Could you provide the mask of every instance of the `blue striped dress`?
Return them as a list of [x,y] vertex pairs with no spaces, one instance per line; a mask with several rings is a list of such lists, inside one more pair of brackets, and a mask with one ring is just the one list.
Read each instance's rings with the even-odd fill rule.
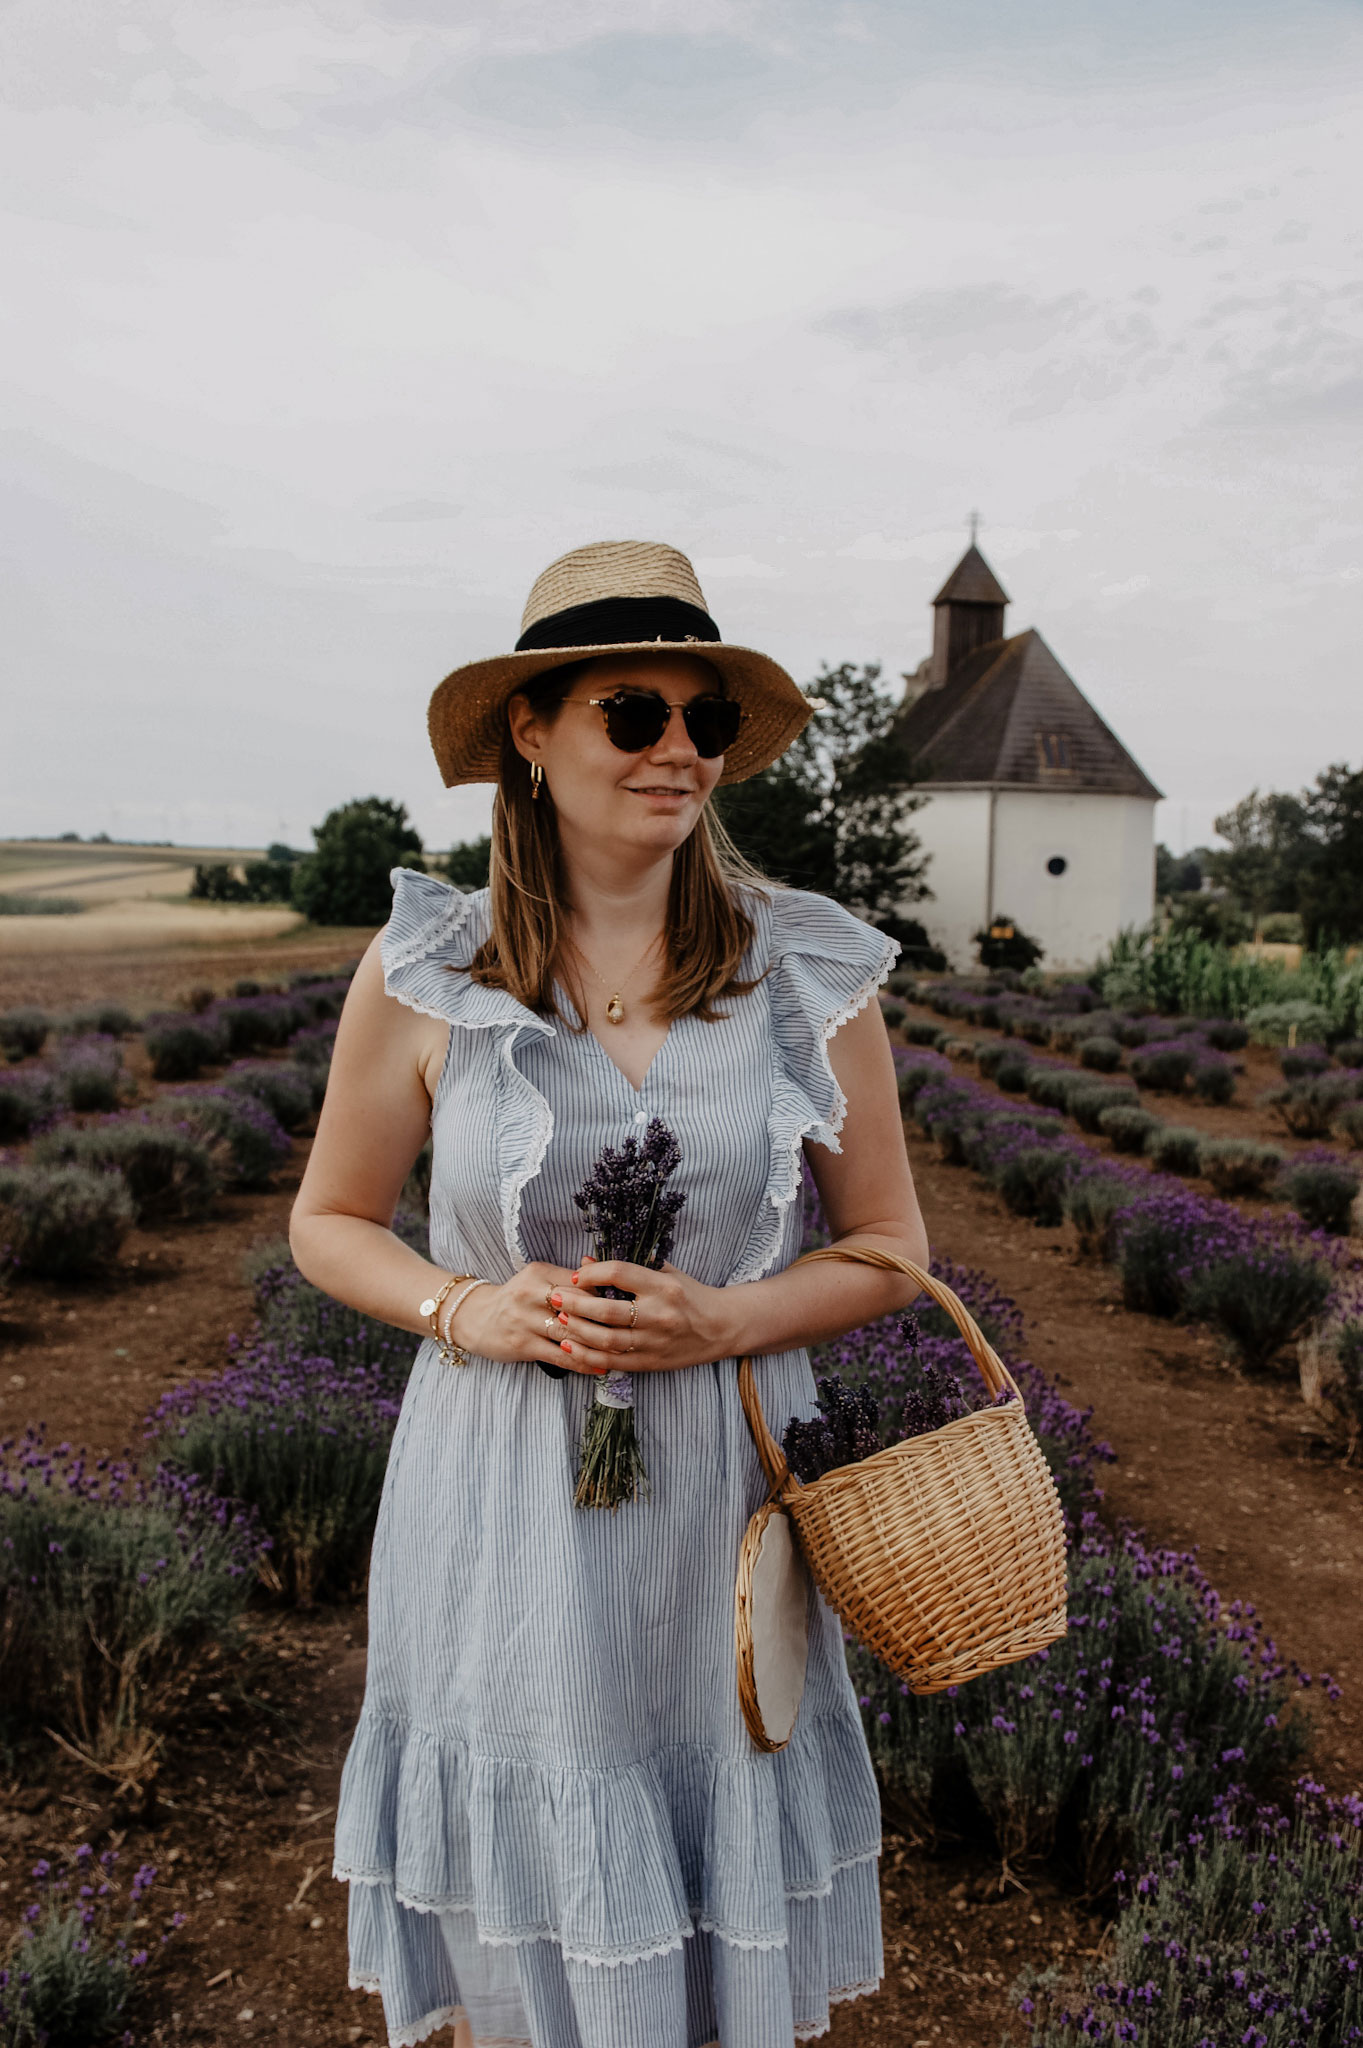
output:
[[[381,1993],[392,2048],[406,2048],[452,2025],[460,2048],[784,2048],[827,2031],[831,2003],[873,1991],[881,1975],[878,1799],[835,1615],[812,1593],[806,1690],[791,1743],[775,1756],[754,1748],[739,1710],[733,1654],[733,1590],[740,1537],[767,1492],[728,1360],[638,1379],[635,1411],[653,1496],[612,1515],[573,1507],[576,1450],[593,1381],[480,1358],[451,1370],[428,1341],[418,1352],[395,1433],[372,1556],[367,1694],[344,1771],[336,1833],[336,1876],[349,1881],[351,1983]],[[637,1092],[598,1042],[470,980],[464,968],[488,932],[488,901],[409,870],[395,870],[395,905],[381,945],[388,994],[453,1028],[432,1111],[431,1252],[439,1265],[501,1281],[529,1259],[574,1265],[588,1246],[573,1198],[601,1150],[662,1117],[679,1139],[684,1194],[672,1259],[708,1285],[747,1281],[784,1268],[799,1252],[802,1141],[835,1147],[844,1104],[825,1050],[832,1033],[870,998],[893,962],[895,946],[825,898],[753,891],[750,972],[769,972],[716,1023],[677,1019]],[[757,1361],[757,1382],[772,1427],[814,1412],[810,1363],[798,1348]]]

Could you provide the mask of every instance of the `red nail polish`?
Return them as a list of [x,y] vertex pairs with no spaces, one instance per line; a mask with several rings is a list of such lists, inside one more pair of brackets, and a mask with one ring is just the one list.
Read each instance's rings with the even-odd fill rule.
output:
[[579,1273],[574,1272],[571,1277],[571,1284],[576,1287],[579,1282]]
[[560,1345],[560,1349],[567,1353],[571,1353],[573,1349],[572,1343],[563,1340]]
[[559,1322],[566,1327],[568,1323],[568,1319],[565,1313],[560,1312],[558,1318]]
[[551,1304],[556,1308],[561,1308],[562,1304],[562,1298],[560,1293],[555,1292],[550,1295]]

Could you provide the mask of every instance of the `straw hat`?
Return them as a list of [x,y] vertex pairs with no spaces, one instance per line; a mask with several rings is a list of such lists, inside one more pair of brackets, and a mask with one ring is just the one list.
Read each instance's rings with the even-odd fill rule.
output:
[[446,786],[498,780],[508,698],[538,675],[570,662],[619,653],[686,653],[705,659],[722,675],[726,693],[741,702],[745,715],[736,738],[726,754],[721,782],[732,783],[756,775],[788,747],[811,716],[811,705],[786,671],[764,654],[725,643],[709,612],[691,562],[679,551],[661,544],[628,541],[597,543],[568,552],[545,569],[530,591],[515,652],[461,665],[437,686],[430,703],[427,728]]

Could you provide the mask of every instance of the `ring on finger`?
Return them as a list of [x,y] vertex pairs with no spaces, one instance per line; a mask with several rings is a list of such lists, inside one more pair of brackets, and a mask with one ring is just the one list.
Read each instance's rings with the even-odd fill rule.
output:
[[552,1315],[545,1317],[544,1326],[547,1331],[555,1331],[558,1326],[556,1317]]
[[[632,1299],[630,1303],[630,1315],[628,1327],[632,1331],[634,1330],[637,1318],[637,1299]],[[635,1347],[628,1347],[632,1349]]]

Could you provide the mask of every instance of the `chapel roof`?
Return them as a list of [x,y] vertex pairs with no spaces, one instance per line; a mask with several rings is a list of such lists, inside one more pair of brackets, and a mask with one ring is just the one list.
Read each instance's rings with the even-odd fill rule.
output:
[[934,607],[946,603],[971,603],[991,605],[1006,605],[1010,599],[973,541],[934,599]]
[[[1034,628],[978,647],[959,662],[946,682],[926,690],[897,715],[890,735],[908,758],[914,784],[1019,787],[1159,798],[1162,794],[1121,744]],[[972,547],[944,589],[943,597],[976,552]],[[956,597],[955,602],[991,601]]]

